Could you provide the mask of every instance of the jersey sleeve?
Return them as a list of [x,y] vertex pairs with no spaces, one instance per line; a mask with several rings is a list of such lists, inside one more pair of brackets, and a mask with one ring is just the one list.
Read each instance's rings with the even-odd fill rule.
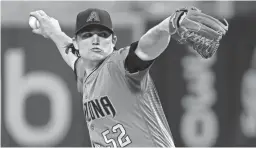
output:
[[120,49],[117,56],[119,57],[117,62],[120,69],[124,71],[125,76],[130,78],[136,81],[141,81],[144,77],[146,75],[149,73],[149,70],[153,64],[155,60],[148,61],[144,61],[139,58],[135,53],[135,51],[138,45],[138,41],[133,43],[130,46]]
[[137,72],[142,74],[143,76],[143,72],[147,72],[154,61],[155,60],[145,61],[141,60],[135,53],[135,51],[138,45],[138,41],[136,42],[131,44],[127,57],[126,57],[124,62],[124,66],[128,73],[133,74]]

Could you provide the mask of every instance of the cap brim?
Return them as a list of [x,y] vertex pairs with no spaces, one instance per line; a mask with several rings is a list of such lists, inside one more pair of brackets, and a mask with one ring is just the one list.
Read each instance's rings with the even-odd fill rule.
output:
[[81,31],[84,29],[85,29],[92,26],[99,26],[104,28],[112,33],[113,33],[113,30],[106,26],[101,24],[87,24],[83,26],[75,32],[75,36],[76,35]]

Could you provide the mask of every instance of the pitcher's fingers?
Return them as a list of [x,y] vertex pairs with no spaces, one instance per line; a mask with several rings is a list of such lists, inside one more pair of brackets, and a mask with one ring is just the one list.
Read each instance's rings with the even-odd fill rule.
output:
[[32,32],[36,34],[41,34],[41,31],[38,29],[33,29]]
[[40,13],[37,12],[39,11],[34,11],[30,13],[30,16],[34,16],[38,21],[41,21],[42,17]]
[[49,16],[42,10],[38,10],[38,13],[42,16]]

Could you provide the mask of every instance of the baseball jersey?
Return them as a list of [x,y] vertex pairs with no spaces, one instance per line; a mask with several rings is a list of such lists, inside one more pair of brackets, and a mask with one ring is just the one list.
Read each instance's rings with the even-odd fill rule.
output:
[[84,113],[88,128],[92,146],[97,147],[174,147],[173,138],[172,140],[171,132],[162,108],[156,89],[149,74],[149,70],[152,64],[145,69],[132,73],[127,70],[125,66],[125,60],[128,54],[135,51],[137,42],[135,45],[120,49],[115,51],[102,62],[93,72],[86,76],[83,74],[83,63],[78,66],[75,65],[77,73],[78,89],[82,94],[83,98],[82,100]]

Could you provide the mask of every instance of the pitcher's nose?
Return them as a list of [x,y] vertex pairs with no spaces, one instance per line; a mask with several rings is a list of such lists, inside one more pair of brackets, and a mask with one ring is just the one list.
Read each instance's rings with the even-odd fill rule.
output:
[[92,44],[95,45],[99,45],[99,36],[96,34],[95,33],[92,37],[93,39],[92,40]]

